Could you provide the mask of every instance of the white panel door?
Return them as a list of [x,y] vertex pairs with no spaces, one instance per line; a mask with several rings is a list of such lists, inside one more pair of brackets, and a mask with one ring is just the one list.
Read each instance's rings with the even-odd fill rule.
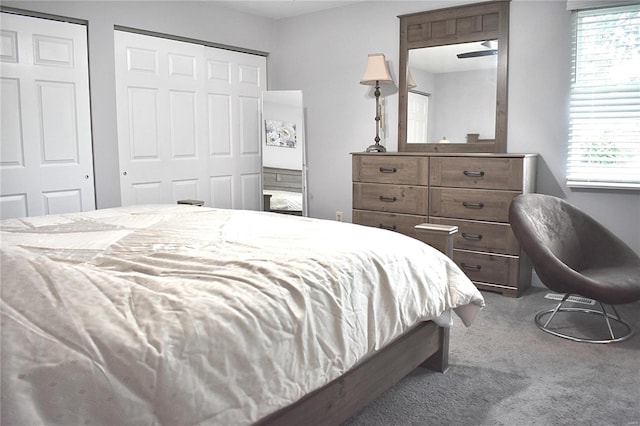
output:
[[428,133],[429,96],[421,93],[410,92],[408,94],[407,143],[424,143],[429,142]]
[[121,199],[123,205],[153,203],[173,203],[180,198],[199,199],[206,193],[200,185],[201,177],[197,171],[203,167],[205,158],[200,141],[204,135],[199,134],[203,122],[204,98],[200,92],[204,79],[204,71],[202,46],[120,31],[115,31],[119,163],[120,167]]
[[261,169],[261,94],[266,86],[266,61],[264,57],[211,48],[206,48],[208,125],[209,131],[208,150],[210,154],[208,164],[212,206],[222,208],[235,208],[251,210],[259,210],[261,206],[262,188]]
[[[261,181],[259,130],[260,106],[259,99],[265,75],[265,58],[204,47],[200,45],[119,31],[115,35],[119,150],[121,178],[121,196],[123,205],[148,203],[174,203],[180,199],[200,199],[210,206],[232,208],[260,209]],[[238,58],[247,57],[246,63],[258,62],[259,80],[245,72],[245,79],[259,85],[249,93],[241,88]],[[221,71],[217,64],[224,64],[227,75],[226,91],[209,89],[212,76],[219,76]],[[244,141],[247,148],[238,146]],[[218,61],[212,65],[211,57]]]
[[0,65],[1,87],[1,135],[0,168],[1,178],[0,201],[0,217],[5,218],[94,210],[95,203],[90,113],[86,26],[2,13]]

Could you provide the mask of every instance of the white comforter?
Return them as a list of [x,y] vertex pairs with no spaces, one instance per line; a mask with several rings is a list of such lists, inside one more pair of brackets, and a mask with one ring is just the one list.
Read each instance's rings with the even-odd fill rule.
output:
[[182,206],[142,206],[2,222],[1,340],[2,344],[1,425],[69,424],[139,425],[248,424],[290,403],[335,378],[421,320],[443,318],[454,308],[466,307],[468,323],[484,303],[481,294],[454,264],[431,247],[396,233],[343,223],[256,212],[220,210]]

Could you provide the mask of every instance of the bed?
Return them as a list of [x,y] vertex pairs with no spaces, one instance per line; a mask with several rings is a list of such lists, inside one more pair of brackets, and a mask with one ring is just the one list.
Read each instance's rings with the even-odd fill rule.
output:
[[447,366],[448,330],[455,313],[469,326],[484,303],[481,294],[451,260],[430,246],[394,232],[344,223],[270,213],[216,209],[187,205],[163,206],[155,205],[126,207],[71,214],[0,221],[2,257],[1,316],[1,424],[49,424],[294,424],[337,423],[347,418],[383,390],[422,363],[441,370]]
[[303,179],[301,170],[269,167],[263,167],[263,185],[264,211],[268,211],[299,216],[303,215]]

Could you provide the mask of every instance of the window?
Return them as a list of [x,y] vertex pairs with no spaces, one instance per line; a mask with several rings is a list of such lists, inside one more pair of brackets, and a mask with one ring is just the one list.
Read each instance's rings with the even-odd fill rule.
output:
[[568,186],[626,188],[640,188],[640,5],[577,11],[574,16],[575,24],[572,61],[573,69],[570,99],[569,145],[567,175]]

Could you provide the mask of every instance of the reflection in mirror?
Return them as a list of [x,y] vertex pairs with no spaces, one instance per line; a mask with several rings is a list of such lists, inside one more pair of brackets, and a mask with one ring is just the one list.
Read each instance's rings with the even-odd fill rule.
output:
[[415,87],[409,91],[407,110],[407,143],[472,143],[489,141],[493,142],[495,134],[497,79],[497,40],[484,41],[439,46],[410,50],[408,64]]
[[265,91],[262,95],[263,127],[262,158],[263,173],[262,177],[263,185],[263,210],[280,213],[295,215],[307,216],[305,137],[303,96],[302,91]]
[[411,88],[408,93],[407,108],[407,143],[426,143],[429,139],[428,135],[430,129],[428,125],[429,117],[429,99],[430,95]]

